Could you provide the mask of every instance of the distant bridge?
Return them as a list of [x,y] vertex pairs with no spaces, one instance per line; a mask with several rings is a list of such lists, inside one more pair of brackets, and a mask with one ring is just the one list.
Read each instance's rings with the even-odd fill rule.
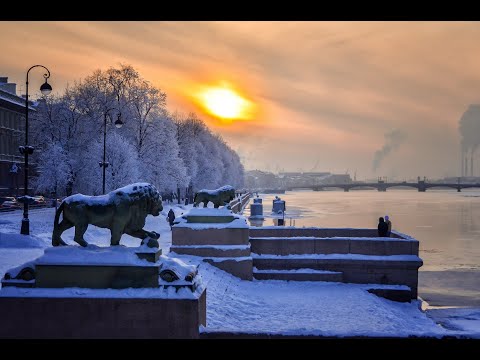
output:
[[316,191],[321,191],[327,188],[339,188],[347,192],[351,189],[356,188],[375,188],[379,191],[385,191],[389,188],[398,187],[410,187],[417,188],[419,192],[424,192],[428,189],[433,188],[451,188],[455,189],[460,193],[462,189],[469,188],[480,188],[480,183],[470,184],[472,183],[428,183],[424,181],[414,182],[396,182],[388,183],[381,181],[374,183],[360,183],[334,184],[310,185],[287,186],[284,190],[293,191],[291,190],[310,189]]

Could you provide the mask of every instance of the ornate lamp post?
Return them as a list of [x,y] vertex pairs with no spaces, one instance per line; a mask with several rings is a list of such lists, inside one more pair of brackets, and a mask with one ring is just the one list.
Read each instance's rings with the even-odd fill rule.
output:
[[[109,111],[114,109],[115,108],[111,108],[107,110],[106,110],[104,114],[104,128],[103,149],[103,162],[99,162],[100,167],[103,167],[103,177],[102,190],[102,194],[105,194],[105,185],[106,173],[106,169],[109,165],[109,164],[106,160],[106,136],[107,116]],[[114,124],[115,124],[116,128],[120,128],[123,126],[123,122],[120,119],[121,114],[120,113],[117,115],[117,119]]]
[[29,204],[28,191],[28,156],[33,154],[34,147],[28,145],[28,97],[29,71],[36,67],[41,67],[45,69],[47,73],[43,75],[45,79],[45,83],[41,85],[40,90],[43,95],[48,95],[52,91],[52,87],[47,81],[50,76],[50,72],[45,66],[41,65],[35,65],[28,69],[26,77],[26,86],[25,109],[25,117],[26,121],[25,134],[25,146],[19,146],[20,153],[25,156],[24,171],[24,196],[19,199],[24,202],[24,210],[22,222],[21,227],[21,234],[25,235],[29,235],[29,229],[28,208]]

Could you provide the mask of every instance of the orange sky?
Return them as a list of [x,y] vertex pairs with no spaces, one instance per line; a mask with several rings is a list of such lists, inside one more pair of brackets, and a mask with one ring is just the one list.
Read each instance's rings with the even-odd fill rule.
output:
[[[247,169],[306,171],[356,172],[359,179],[383,176],[403,178],[456,176],[460,173],[458,121],[470,103],[480,103],[480,22],[75,22],[0,22],[0,76],[6,76],[24,91],[26,70],[33,64],[47,65],[52,74],[50,82],[56,91],[63,91],[66,85],[87,76],[95,69],[116,66],[121,62],[134,66],[142,76],[167,93],[167,106],[170,111],[196,112],[240,154]],[[223,123],[207,114],[193,102],[192,96],[199,87],[226,82],[256,105],[255,119]],[[373,155],[385,142],[384,134],[396,129],[400,130],[407,136],[402,144],[385,158],[376,172],[372,171]],[[42,83],[42,73],[40,69],[30,72],[30,93]],[[480,160],[475,173],[480,175]]]

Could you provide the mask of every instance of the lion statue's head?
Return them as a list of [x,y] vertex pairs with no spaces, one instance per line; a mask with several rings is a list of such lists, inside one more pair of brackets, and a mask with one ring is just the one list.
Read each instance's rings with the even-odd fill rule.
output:
[[[133,216],[132,221],[135,223],[137,216],[139,221],[138,225],[142,224],[142,227],[145,223],[145,217],[149,214],[157,217],[163,209],[162,197],[156,188],[152,184],[146,183],[134,183],[112,191],[108,194],[114,202],[127,202],[133,211]],[[134,225],[138,224],[131,224]]]
[[129,203],[134,204],[140,205],[141,209],[145,212],[154,216],[158,216],[163,209],[162,197],[157,189],[152,185],[148,183],[134,183],[118,189],[113,191],[109,193],[110,197],[114,199],[119,198],[127,197]]

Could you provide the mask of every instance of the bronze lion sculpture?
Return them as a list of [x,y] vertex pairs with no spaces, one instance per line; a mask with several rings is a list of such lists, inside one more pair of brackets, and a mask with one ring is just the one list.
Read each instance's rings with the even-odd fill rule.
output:
[[214,204],[214,208],[219,208],[219,206],[224,206],[226,205],[235,198],[235,190],[231,185],[226,185],[222,187],[214,190],[207,190],[203,189],[196,193],[194,199],[194,207],[196,207],[203,202],[205,208],[207,205],[210,201]]
[[[67,245],[61,238],[61,233],[75,225],[74,241],[83,246],[89,245],[83,238],[89,224],[110,229],[111,233],[111,246],[118,245],[123,234],[127,234],[143,240],[148,237],[158,239],[160,234],[143,230],[147,215],[158,216],[163,209],[162,199],[158,191],[153,185],[146,183],[134,183],[100,196],[89,196],[77,194],[65,198],[56,212],[52,237],[52,246]],[[59,223],[60,213],[63,213],[63,220]]]

